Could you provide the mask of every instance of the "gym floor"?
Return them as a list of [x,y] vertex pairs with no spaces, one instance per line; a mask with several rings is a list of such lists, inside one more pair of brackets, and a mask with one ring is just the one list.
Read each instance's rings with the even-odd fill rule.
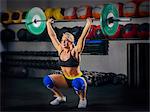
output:
[[67,97],[67,102],[59,105],[60,106],[52,106],[48,103],[53,99],[53,94],[48,89],[43,86],[41,78],[25,78],[27,79],[19,78],[2,78],[1,81],[2,81],[1,96],[2,100],[1,101],[2,107],[2,111],[47,111],[51,112],[55,111],[64,111],[62,112],[71,111],[69,112],[78,111],[90,112],[97,111],[143,111],[149,111],[149,90],[142,88],[134,89],[136,88],[129,88],[122,85],[111,85],[111,84],[98,87],[88,87],[88,96],[87,94],[88,102],[88,107],[85,109],[77,109],[78,100],[79,100],[72,88],[66,89],[61,89],[61,90]]

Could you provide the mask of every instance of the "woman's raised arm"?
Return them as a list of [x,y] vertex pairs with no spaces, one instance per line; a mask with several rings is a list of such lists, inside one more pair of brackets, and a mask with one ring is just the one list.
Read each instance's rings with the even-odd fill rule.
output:
[[54,46],[58,52],[60,52],[62,48],[60,43],[57,38],[57,36],[51,24],[52,24],[53,20],[54,19],[49,19],[46,24],[47,24],[47,31],[50,38]]
[[91,18],[87,18],[86,20],[86,24],[79,39],[78,40],[76,47],[77,51],[80,53],[83,51],[85,43],[86,38],[88,34],[92,23],[92,19]]

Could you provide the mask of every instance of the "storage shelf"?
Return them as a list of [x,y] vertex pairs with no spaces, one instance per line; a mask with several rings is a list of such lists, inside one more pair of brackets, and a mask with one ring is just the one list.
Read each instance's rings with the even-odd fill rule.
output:
[[[62,20],[62,22],[57,22],[52,25],[55,27],[61,28],[64,27],[69,27],[82,26],[83,27],[85,25],[86,21],[85,19],[74,19],[70,21],[66,20]],[[119,24],[123,25],[131,23],[135,24],[150,23],[150,17],[144,17],[136,18],[132,17],[132,21],[130,22],[119,22]],[[17,28],[15,29],[21,28],[25,28],[25,25],[21,23],[20,24],[18,23],[19,24],[15,24],[11,23],[13,24],[3,25],[3,27],[7,27],[12,29]],[[100,19],[96,19],[94,20],[93,21],[93,25],[100,25]]]

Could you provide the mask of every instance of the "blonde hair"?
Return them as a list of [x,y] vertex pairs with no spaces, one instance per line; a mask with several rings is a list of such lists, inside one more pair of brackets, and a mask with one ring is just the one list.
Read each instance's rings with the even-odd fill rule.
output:
[[70,41],[74,43],[74,37],[71,33],[67,32],[64,33],[67,35],[67,39]]

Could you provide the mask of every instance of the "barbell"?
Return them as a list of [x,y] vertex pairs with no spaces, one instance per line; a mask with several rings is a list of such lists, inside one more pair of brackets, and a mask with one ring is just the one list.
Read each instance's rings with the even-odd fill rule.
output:
[[[112,4],[106,4],[103,9],[101,15],[100,19],[100,23],[101,29],[104,35],[111,36],[115,34],[118,28],[119,24],[119,22],[130,22],[131,20],[131,18],[120,18],[119,15],[118,9]],[[42,9],[37,7],[35,7],[30,10],[29,11],[26,16],[25,20],[21,21],[24,22],[27,29],[27,30],[33,34],[38,35],[40,34],[45,30],[46,26],[46,17]],[[54,20],[54,22],[74,22],[78,20],[76,20]]]

